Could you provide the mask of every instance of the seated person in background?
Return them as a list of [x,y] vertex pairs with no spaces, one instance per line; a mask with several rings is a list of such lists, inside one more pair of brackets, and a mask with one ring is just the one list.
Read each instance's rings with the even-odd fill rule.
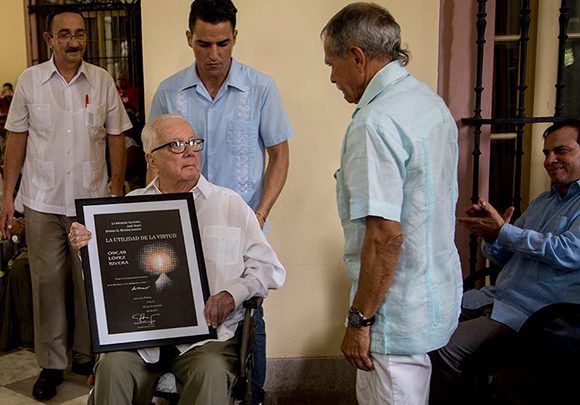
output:
[[[89,404],[149,404],[159,376],[168,370],[175,374],[181,404],[229,404],[230,390],[235,379],[234,367],[237,360],[237,340],[236,330],[243,317],[242,302],[254,296],[265,297],[269,290],[281,287],[285,279],[285,271],[263,234],[254,213],[238,194],[228,189],[212,185],[200,174],[201,166],[200,152],[203,147],[203,140],[198,138],[190,125],[178,115],[163,115],[145,126],[142,135],[148,165],[157,170],[159,176],[145,188],[134,191],[128,195],[143,195],[184,192],[193,193],[201,236],[211,296],[208,300],[204,312],[207,323],[217,329],[218,341],[206,341],[190,345],[176,345],[176,358],[160,361],[160,348],[114,352],[101,354],[95,366],[95,386],[89,398]],[[86,245],[91,236],[87,228],[75,222],[71,227],[69,239],[73,248],[77,250]]]
[[7,82],[3,84],[2,89],[0,93],[0,114],[5,116],[8,112],[12,99],[14,95],[13,86],[11,83]]
[[116,73],[115,81],[119,94],[127,112],[131,112],[134,114],[138,115],[139,111],[140,102],[139,101],[139,89],[132,86],[129,74],[125,71],[121,71]]
[[126,192],[145,186],[146,164],[143,150],[132,137],[126,135],[125,140],[126,153],[127,153],[125,179],[130,189]]
[[5,82],[3,85],[0,95],[0,98],[4,98],[4,97],[8,96],[12,97],[14,95],[14,91],[12,83],[8,82]]
[[6,351],[21,347],[33,347],[34,341],[32,295],[31,279],[28,258],[28,254],[25,241],[25,218],[21,216],[10,221],[11,237],[10,241],[4,239],[0,245],[0,326],[0,351]]
[[[6,119],[12,100],[14,94],[13,89],[13,84],[6,82],[8,83],[4,83],[2,89],[0,93],[0,135],[2,138],[1,143],[4,144],[5,132],[4,126]],[[2,157],[3,155],[3,146],[2,148]]]
[[473,367],[474,358],[481,349],[500,348],[512,338],[531,314],[548,305],[561,302],[580,303],[580,120],[568,120],[551,126],[544,133],[544,166],[552,182],[552,190],[537,196],[514,225],[508,224],[514,209],[510,207],[502,216],[489,203],[482,200],[466,210],[467,218],[459,218],[459,222],[472,232],[484,238],[482,250],[486,257],[503,267],[495,286],[469,291],[464,294],[461,322],[446,346],[430,354],[433,367],[431,386],[431,404],[470,403],[457,396],[466,391],[461,380],[462,375]]

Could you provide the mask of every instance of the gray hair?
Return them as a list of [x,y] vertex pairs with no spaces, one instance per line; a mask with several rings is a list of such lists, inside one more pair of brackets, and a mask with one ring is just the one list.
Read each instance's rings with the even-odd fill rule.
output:
[[190,125],[183,117],[177,114],[165,114],[157,117],[152,121],[146,124],[143,128],[141,135],[143,146],[144,151],[146,154],[151,153],[151,151],[154,147],[155,143],[158,141],[159,135],[158,129],[160,125],[166,121],[171,120],[177,119],[182,121]]
[[404,66],[409,62],[409,51],[401,48],[400,27],[393,17],[385,8],[373,3],[358,2],[348,5],[341,10],[326,24],[321,33],[321,38],[328,41],[331,52],[336,56],[341,58],[345,57],[350,46],[354,45],[360,47],[371,60],[400,60]]

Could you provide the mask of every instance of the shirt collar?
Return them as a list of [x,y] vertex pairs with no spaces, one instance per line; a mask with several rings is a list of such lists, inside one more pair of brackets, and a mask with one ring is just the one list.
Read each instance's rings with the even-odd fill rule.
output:
[[[195,201],[200,197],[207,199],[209,195],[210,191],[210,184],[201,173],[199,179],[197,183],[190,191],[193,195]],[[143,194],[148,194],[152,192],[156,194],[163,194],[158,187],[159,183],[158,177],[157,177],[147,185],[145,189]]]
[[[241,72],[241,65],[232,57],[230,69],[226,78],[222,86],[229,86],[234,87],[238,89],[243,92],[248,91],[248,86],[243,79],[243,76]],[[194,62],[191,67],[186,73],[181,90],[184,90],[191,87],[203,86],[203,83],[196,70],[196,63]]]
[[353,119],[359,110],[367,106],[380,94],[388,87],[411,74],[402,65],[398,59],[389,63],[379,70],[371,80],[367,86],[355,110],[352,115]]
[[552,186],[551,189],[551,194],[555,194],[557,195],[559,199],[564,199],[574,195],[580,192],[580,179],[571,184],[566,195],[562,197],[559,193],[556,187],[557,186]]
[[[55,74],[60,75],[55,64],[54,59],[54,54],[49,61],[45,66],[44,72],[42,76],[41,85],[47,81]],[[77,73],[73,79],[70,83],[74,82],[80,74],[84,75],[88,83],[92,87],[88,72],[87,64],[81,59],[81,64]]]

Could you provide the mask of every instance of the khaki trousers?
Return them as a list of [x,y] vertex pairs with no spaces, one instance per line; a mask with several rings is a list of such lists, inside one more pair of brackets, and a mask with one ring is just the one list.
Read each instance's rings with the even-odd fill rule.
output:
[[80,260],[69,245],[67,235],[71,225],[75,218],[59,215],[42,213],[25,207],[26,230],[32,286],[34,319],[35,351],[39,367],[64,370],[68,367],[67,348],[67,340],[68,332],[66,304],[67,287],[71,278],[74,291],[74,314],[75,322],[73,351],[80,355],[78,360],[90,360],[90,338],[86,299]]
[[230,395],[236,376],[234,367],[238,358],[236,337],[224,342],[210,342],[202,346],[194,348],[176,358],[173,362],[169,371],[153,372],[148,369],[142,359],[136,351],[123,351],[107,353],[100,355],[95,366],[95,385],[89,397],[88,404],[93,405],[105,404],[110,405],[149,405],[159,378],[163,373],[170,371],[176,376],[177,389],[180,396],[179,405],[189,405],[193,404],[208,405],[224,405],[230,403]]

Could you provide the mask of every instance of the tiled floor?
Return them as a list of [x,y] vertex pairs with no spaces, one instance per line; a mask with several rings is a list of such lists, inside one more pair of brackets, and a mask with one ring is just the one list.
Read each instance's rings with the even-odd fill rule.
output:
[[37,404],[82,405],[87,403],[89,388],[86,384],[86,377],[74,374],[69,371],[65,371],[65,382],[59,386],[57,395],[49,401],[43,402],[35,400],[32,396],[32,387],[38,376],[40,370],[36,362],[34,353],[28,350],[18,350],[12,352],[0,354],[0,404],[5,405],[30,405]]
[[[89,388],[86,384],[86,377],[74,374],[69,371],[65,371],[65,382],[59,386],[57,395],[49,401],[41,402],[34,399],[31,394],[33,385],[37,378],[40,370],[36,362],[34,353],[29,350],[24,349],[0,354],[0,405],[37,405],[41,404],[62,405],[86,405],[88,396]],[[322,405],[346,405],[357,404],[354,395],[340,393],[328,394],[324,397],[316,396],[311,392],[307,393],[306,392],[271,392],[267,394],[265,403],[269,405],[305,405],[309,404]],[[163,401],[153,401],[157,404],[163,404]]]

